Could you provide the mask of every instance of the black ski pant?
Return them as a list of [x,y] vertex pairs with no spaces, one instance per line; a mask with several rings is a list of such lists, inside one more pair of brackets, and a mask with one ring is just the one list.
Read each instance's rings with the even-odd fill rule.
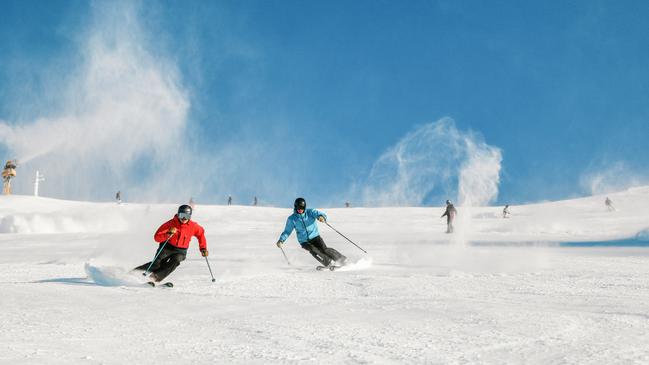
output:
[[454,231],[453,222],[455,218],[455,213],[450,213],[448,214],[447,215],[447,232],[445,233],[453,233]]
[[[134,270],[146,270],[151,265],[150,271],[152,279],[157,282],[161,281],[174,271],[186,257],[187,249],[179,248],[166,244],[152,265],[148,262],[135,268]],[[156,253],[161,249],[163,244],[161,243]]]
[[325,243],[321,237],[317,236],[307,241],[308,242],[301,243],[301,247],[306,250],[317,260],[324,266],[329,266],[332,260],[340,264],[344,264],[346,257],[338,252],[338,251],[332,248],[327,247]]
[[454,229],[453,224],[453,218],[451,218],[450,215],[447,219],[447,232],[445,233],[453,233]]

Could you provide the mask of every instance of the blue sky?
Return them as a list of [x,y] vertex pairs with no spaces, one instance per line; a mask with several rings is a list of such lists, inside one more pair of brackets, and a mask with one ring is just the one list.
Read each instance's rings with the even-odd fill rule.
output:
[[[218,156],[232,164],[204,176],[192,174],[186,178],[203,180],[199,188],[181,192],[203,202],[222,203],[230,193],[241,203],[248,203],[256,193],[265,204],[283,205],[299,194],[320,205],[341,205],[343,201],[360,199],[353,191],[363,184],[378,158],[418,126],[451,117],[459,131],[479,133],[485,142],[502,150],[499,193],[495,204],[561,199],[590,193],[587,180],[603,174],[612,187],[625,187],[630,181],[643,183],[649,163],[646,141],[649,131],[649,29],[645,24],[649,3],[641,1],[559,1],[539,2],[501,1],[176,1],[154,2],[1,1],[0,10],[0,119],[13,126],[32,123],[40,117],[61,114],[60,99],[54,90],[67,83],[66,72],[50,72],[78,68],[81,41],[91,32],[110,32],[113,28],[93,26],[100,18],[114,16],[112,8],[134,8],[126,13],[135,18],[142,35],[139,39],[152,57],[178,69],[178,82],[189,100],[186,138],[178,137],[178,144],[189,143],[191,152]],[[125,191],[142,180],[133,178],[101,187],[102,197],[118,188]],[[74,196],[74,192],[52,189],[48,194],[55,197],[104,199],[94,195]],[[417,204],[440,205],[441,196],[454,194],[452,187],[436,195]],[[129,17],[115,16],[114,27]],[[150,166],[143,156],[135,164]],[[146,172],[163,175],[164,168]]]

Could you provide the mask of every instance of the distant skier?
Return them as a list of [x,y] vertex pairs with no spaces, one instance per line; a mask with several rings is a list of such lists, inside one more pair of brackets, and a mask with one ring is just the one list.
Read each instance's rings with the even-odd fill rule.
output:
[[605,202],[606,208],[607,206],[608,211],[614,211],[616,210],[612,203],[612,201],[608,198],[610,197],[606,197]]
[[350,203],[349,202],[345,202],[345,207],[348,208],[350,207]]
[[503,218],[509,218],[509,217],[511,214],[509,210],[509,205],[506,205],[503,210]]
[[121,196],[121,191],[117,191],[115,198],[117,203],[120,204],[122,203]]
[[258,202],[258,200],[256,196],[254,196],[253,202],[253,206],[257,206]]
[[327,247],[320,235],[316,221],[325,222],[327,218],[326,214],[314,209],[306,209],[306,201],[302,198],[297,198],[294,203],[294,213],[287,218],[284,230],[276,244],[280,249],[285,241],[295,229],[297,238],[302,248],[306,250],[319,262],[325,267],[332,265],[341,266],[345,265],[346,257],[333,248]]
[[453,233],[454,229],[453,224],[453,222],[457,213],[457,211],[453,205],[450,201],[451,200],[447,200],[446,203],[446,210],[445,212],[441,217],[447,216],[447,229],[446,233]]
[[170,273],[174,271],[185,258],[192,236],[198,238],[200,252],[203,257],[208,257],[207,243],[204,234],[204,228],[195,222],[191,221],[192,209],[189,205],[181,205],[178,209],[177,214],[170,220],[160,226],[154,235],[154,240],[159,243],[158,254],[152,266],[150,261],[135,268],[135,270],[146,270],[151,265],[150,271],[151,273],[150,278],[155,282],[159,282],[166,278]]
[[233,197],[229,196],[227,202],[228,206],[232,205],[232,198]]

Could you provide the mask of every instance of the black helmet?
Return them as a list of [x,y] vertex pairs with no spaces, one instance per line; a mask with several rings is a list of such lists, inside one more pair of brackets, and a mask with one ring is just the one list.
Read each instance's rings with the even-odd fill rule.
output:
[[295,210],[302,209],[306,209],[306,203],[305,199],[300,197],[295,200],[294,205]]
[[181,215],[187,217],[187,219],[190,219],[192,214],[192,209],[190,205],[181,205],[178,209],[178,217],[181,218]]

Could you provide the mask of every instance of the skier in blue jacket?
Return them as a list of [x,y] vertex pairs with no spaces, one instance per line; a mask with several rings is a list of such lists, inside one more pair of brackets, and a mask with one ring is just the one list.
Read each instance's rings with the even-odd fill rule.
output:
[[306,250],[324,266],[327,267],[333,264],[343,266],[347,258],[332,248],[327,247],[320,235],[316,221],[325,222],[327,218],[326,214],[314,209],[306,209],[306,202],[304,198],[296,198],[294,205],[294,213],[287,218],[286,226],[276,245],[281,248],[286,239],[289,237],[294,229],[296,232],[297,238],[302,248]]

